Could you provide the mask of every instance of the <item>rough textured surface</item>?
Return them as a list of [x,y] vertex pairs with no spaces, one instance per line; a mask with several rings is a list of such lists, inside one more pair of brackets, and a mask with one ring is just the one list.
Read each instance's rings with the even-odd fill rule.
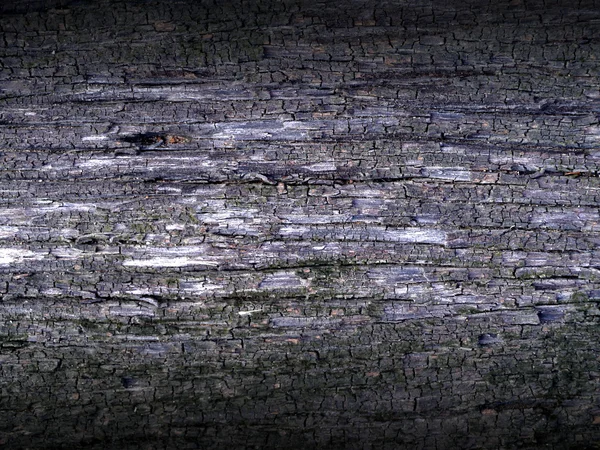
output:
[[600,438],[600,362],[599,358],[600,244],[600,2],[595,0],[275,1],[20,1],[0,3],[0,441],[4,448],[216,448],[597,449]]

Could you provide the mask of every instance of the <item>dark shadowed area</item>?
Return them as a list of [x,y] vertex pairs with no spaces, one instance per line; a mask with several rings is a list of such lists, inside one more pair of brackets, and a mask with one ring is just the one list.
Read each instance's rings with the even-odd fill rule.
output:
[[150,0],[3,0],[0,6],[0,447],[4,449],[411,449],[600,449],[600,0],[396,0],[236,0],[232,1]]

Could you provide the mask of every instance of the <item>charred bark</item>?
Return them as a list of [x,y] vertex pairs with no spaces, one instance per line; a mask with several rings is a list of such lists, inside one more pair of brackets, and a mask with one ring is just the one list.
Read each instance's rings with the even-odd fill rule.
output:
[[53,1],[3,2],[0,8],[0,295],[0,442],[7,448],[527,448],[596,448],[600,437],[599,355],[600,243],[599,191],[600,151],[600,4],[596,1],[347,1],[107,1]]

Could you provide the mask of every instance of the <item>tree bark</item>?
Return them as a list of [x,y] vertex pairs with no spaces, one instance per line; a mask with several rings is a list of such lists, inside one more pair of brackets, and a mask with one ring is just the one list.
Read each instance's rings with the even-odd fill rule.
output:
[[600,438],[599,273],[600,4],[597,0],[399,1],[123,1],[30,0],[0,4],[0,294],[0,444],[7,448],[216,448],[597,449]]

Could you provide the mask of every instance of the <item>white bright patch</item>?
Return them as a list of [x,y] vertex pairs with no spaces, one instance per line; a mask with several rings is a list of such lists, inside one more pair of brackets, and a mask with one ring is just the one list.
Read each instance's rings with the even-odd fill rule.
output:
[[170,224],[165,227],[167,231],[180,230],[185,230],[186,226],[184,223],[177,223],[173,224]]
[[79,167],[86,168],[98,168],[106,166],[114,165],[115,163],[114,159],[104,158],[97,158],[95,159],[90,159],[79,163]]
[[143,260],[130,260],[123,263],[124,266],[142,267],[180,267],[192,265],[200,265],[217,266],[219,262],[206,260],[198,258],[178,257],[168,258],[170,257],[157,257]]
[[29,250],[22,249],[18,248],[0,248],[0,265],[6,265],[21,262],[23,259],[28,258],[36,260],[42,259],[44,257]]
[[435,229],[404,228],[406,229],[394,230],[385,230],[382,234],[385,240],[396,242],[417,243],[440,244],[445,245],[447,240],[447,235],[444,231]]
[[320,162],[322,163],[317,163],[310,165],[304,166],[301,168],[308,170],[312,172],[322,172],[333,171],[337,170],[337,166],[332,162]]
[[258,309],[254,310],[244,311],[240,311],[237,313],[241,316],[245,316],[250,315],[253,313],[262,312],[262,309]]
[[96,135],[92,136],[87,136],[82,138],[82,141],[86,142],[89,141],[101,141],[106,140],[109,138],[105,135]]
[[185,287],[182,290],[186,292],[195,293],[200,293],[204,292],[211,291],[223,288],[222,285],[211,284],[204,282],[198,282],[196,283],[187,283]]
[[61,289],[55,288],[50,288],[48,289],[41,292],[41,293],[46,296],[56,296],[61,295],[64,293]]

